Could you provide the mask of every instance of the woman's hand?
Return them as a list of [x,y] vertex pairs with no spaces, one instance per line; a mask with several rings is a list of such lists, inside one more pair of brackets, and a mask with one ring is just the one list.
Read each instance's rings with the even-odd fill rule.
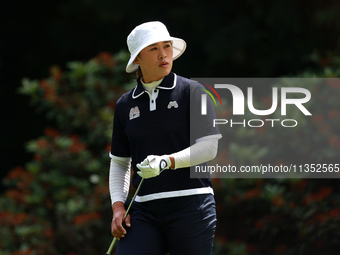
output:
[[125,226],[130,227],[131,225],[130,219],[130,215],[127,215],[127,217],[125,219],[124,216],[126,212],[125,207],[123,202],[115,202],[112,207],[113,213],[113,217],[111,227],[111,231],[113,236],[119,240],[120,240],[120,238],[124,237],[127,232],[123,225],[124,222],[125,224]]
[[171,168],[174,169],[174,164],[175,162],[173,157],[168,155],[159,156],[153,155],[149,155],[146,159],[137,165],[137,167],[140,171],[137,172],[138,175],[146,179],[155,177],[159,175],[163,170]]

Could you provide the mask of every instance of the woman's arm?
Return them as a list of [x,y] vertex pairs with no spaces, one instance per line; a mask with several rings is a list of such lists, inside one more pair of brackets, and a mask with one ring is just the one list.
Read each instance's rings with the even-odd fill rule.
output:
[[222,137],[219,133],[218,135],[214,135],[203,137],[197,140],[195,144],[181,151],[168,155],[156,156],[158,155],[149,155],[144,161],[137,165],[140,171],[137,172],[141,177],[146,178],[151,178],[156,176],[160,174],[164,170],[170,168],[174,170],[175,169],[193,166],[199,164],[209,161],[215,158],[217,153],[218,145],[218,140]]
[[120,241],[120,238],[125,236],[126,232],[125,228],[123,226],[123,221],[127,227],[131,227],[130,218],[129,214],[125,219],[124,217],[126,210],[124,204],[127,198],[129,190],[130,181],[131,157],[120,157],[114,156],[110,153],[111,160],[110,165],[109,182],[109,186],[112,205],[113,217],[111,225],[111,230],[113,235]]
[[109,185],[111,200],[112,204],[113,204],[118,201],[125,202],[127,198],[129,190],[130,182],[131,157],[120,157],[114,156],[110,154],[111,159],[110,166],[109,181]]
[[203,137],[197,140],[195,144],[183,150],[172,154],[169,156],[174,158],[175,164],[174,169],[188,167],[200,164],[211,160],[215,158],[217,154],[218,145],[218,141],[221,137],[221,135],[215,135],[211,136]]

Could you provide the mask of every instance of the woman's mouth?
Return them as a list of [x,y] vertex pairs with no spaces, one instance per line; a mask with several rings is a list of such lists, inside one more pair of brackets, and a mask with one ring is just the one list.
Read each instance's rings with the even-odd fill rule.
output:
[[166,61],[162,61],[159,66],[164,68],[168,67],[169,63]]

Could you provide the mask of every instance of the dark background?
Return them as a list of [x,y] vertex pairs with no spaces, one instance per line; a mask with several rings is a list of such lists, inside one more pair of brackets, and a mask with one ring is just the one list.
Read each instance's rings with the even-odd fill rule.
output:
[[49,66],[58,65],[65,70],[67,62],[75,60],[85,61],[96,56],[99,52],[106,51],[116,53],[122,49],[126,49],[126,37],[135,26],[147,21],[158,20],[166,24],[172,36],[183,38],[188,46],[186,52],[174,66],[174,71],[186,77],[274,77],[286,75],[296,75],[305,70],[318,70],[327,65],[330,56],[339,56],[340,44],[340,20],[338,16],[340,9],[339,1],[331,0],[324,1],[316,0],[215,1],[189,0],[178,2],[150,1],[58,0],[44,1],[33,0],[29,1],[0,1],[0,85],[1,121],[1,179],[13,167],[24,164],[32,157],[23,149],[26,142],[41,135],[45,127],[55,125],[44,118],[44,114],[37,114],[30,105],[27,97],[17,94],[16,90],[21,85],[21,78],[40,79],[49,76]]

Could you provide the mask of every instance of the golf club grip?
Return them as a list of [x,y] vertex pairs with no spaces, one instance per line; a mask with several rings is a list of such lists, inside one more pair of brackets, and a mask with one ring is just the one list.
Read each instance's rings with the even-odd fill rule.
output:
[[[140,188],[142,183],[144,180],[144,179],[143,177],[139,184],[131,201],[128,207],[124,216],[124,218],[126,218],[130,209],[131,206]],[[104,255],[110,255],[115,244],[117,240],[114,236],[114,238],[113,241],[112,241],[108,250],[106,254]]]

